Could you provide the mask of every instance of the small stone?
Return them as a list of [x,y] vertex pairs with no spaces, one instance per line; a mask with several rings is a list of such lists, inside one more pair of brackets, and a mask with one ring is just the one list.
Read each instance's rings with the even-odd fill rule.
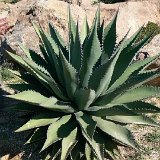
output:
[[9,160],[9,155],[9,154],[2,157],[1,156],[1,160]]

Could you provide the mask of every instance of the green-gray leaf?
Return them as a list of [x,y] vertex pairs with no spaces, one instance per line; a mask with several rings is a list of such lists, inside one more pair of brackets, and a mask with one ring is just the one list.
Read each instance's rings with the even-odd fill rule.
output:
[[68,96],[72,99],[73,99],[74,94],[76,90],[78,81],[77,78],[77,73],[74,67],[69,63],[61,52],[60,51],[60,56],[62,63],[64,76],[65,78],[65,84]]
[[80,74],[80,78],[82,86],[84,87],[88,87],[88,84],[90,76],[92,72],[93,68],[100,57],[101,55],[101,49],[100,44],[97,33],[97,20],[95,20],[93,27],[89,36],[85,42],[84,45],[83,51],[82,66]]
[[149,103],[138,101],[137,102],[133,102],[129,103],[126,104],[127,108],[128,108],[134,112],[137,113],[160,113],[160,107],[157,107]]
[[154,62],[159,56],[160,54],[152,57],[150,57],[144,60],[138,61],[132,64],[127,68],[126,69],[122,75],[116,80],[106,92],[106,93],[110,93],[111,92],[121,85],[125,82],[126,82],[126,81],[129,77],[130,76],[133,74],[136,74],[137,72],[138,70],[138,72],[145,66],[147,66]]
[[75,41],[75,43],[73,45],[73,49],[70,51],[71,63],[73,66],[77,71],[78,72],[80,70],[82,57],[82,50],[79,34],[79,27],[77,22],[76,34]]
[[[61,126],[65,124],[70,120],[71,116],[72,115],[67,115],[65,116],[64,116],[53,123],[49,126],[47,133],[47,138],[44,144],[42,149],[40,150],[42,151],[47,148],[54,143],[63,138],[65,138],[61,136],[58,131]],[[63,131],[64,133],[64,130]]]
[[89,33],[89,27],[87,19],[87,17],[85,17],[83,23],[81,33],[81,41],[83,45],[84,40],[85,40]]
[[101,97],[97,100],[96,105],[100,105],[113,104],[121,104],[133,102],[141,100],[155,96],[158,96],[160,93],[160,88],[158,87],[146,86],[143,86],[133,89],[128,90],[125,92],[119,95],[115,95],[109,94],[112,96],[107,95],[107,94]]
[[141,86],[141,87],[133,89],[134,90],[130,90],[124,93],[123,94],[116,97],[112,100],[111,100],[110,104],[119,104],[132,102],[141,100],[151,97],[155,96],[160,95],[160,89],[159,87],[145,86]]
[[7,95],[6,97],[12,98],[13,99],[22,101],[28,103],[36,105],[43,106],[43,105],[40,104],[47,102],[48,101],[52,102],[52,104],[55,104],[57,101],[57,99],[53,97],[51,98],[46,97],[42,95],[38,92],[32,91],[24,91],[19,93],[18,93],[14,95]]
[[129,130],[124,127],[122,127],[122,126],[106,120],[102,119],[98,117],[93,117],[93,118],[97,123],[97,127],[98,127],[104,132],[121,142],[134,148],[136,148],[136,144],[133,138],[133,136]]
[[55,116],[54,114],[52,118],[52,115],[43,114],[39,114],[41,115],[38,115],[34,117],[21,127],[15,131],[18,132],[29,130],[35,128],[41,127],[42,126],[46,126],[56,121],[57,119],[58,121],[58,118],[54,118]]
[[106,118],[107,119],[123,123],[135,124],[139,124],[153,126],[158,126],[156,127],[160,126],[160,125],[159,125],[150,118],[146,116],[139,114],[135,113],[132,111],[126,108],[126,106],[122,106],[122,105],[120,106],[116,106],[109,108],[105,110],[106,116],[105,114]]
[[96,122],[94,121],[93,120],[91,116],[87,115],[82,112],[78,112],[74,115],[76,115],[77,120],[79,123],[82,129],[86,134],[86,136],[87,134],[89,138],[92,139],[92,137],[93,137],[96,126]]
[[76,145],[77,141],[76,136],[77,138],[77,128],[75,128],[68,136],[68,137],[63,138],[62,143],[61,159],[62,160],[66,160],[71,151],[74,147]]
[[32,135],[27,141],[25,144],[28,144],[36,142],[41,140],[45,138],[46,134],[46,128],[40,127],[41,128],[37,128]]
[[95,98],[95,91],[90,89],[77,89],[74,96],[75,98],[74,97],[75,102],[80,110],[82,110],[87,109],[94,100]]
[[112,20],[107,26],[104,30],[103,34],[103,38],[104,44],[103,49],[104,51],[102,55],[102,63],[104,63],[108,61],[108,60],[111,56],[114,50],[116,43],[116,23],[118,12],[117,12]]

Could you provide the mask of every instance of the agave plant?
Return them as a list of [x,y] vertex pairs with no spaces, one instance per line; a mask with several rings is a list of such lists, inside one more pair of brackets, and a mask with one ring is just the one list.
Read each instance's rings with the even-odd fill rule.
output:
[[113,159],[117,159],[121,157],[118,146],[128,146],[134,149],[139,149],[139,147],[130,131],[126,127],[127,124],[138,124],[154,126],[160,125],[145,115],[145,113],[155,113],[160,112],[160,108],[143,101],[147,98],[160,95],[160,88],[146,85],[147,82],[159,76],[160,72],[158,69],[146,70],[150,64],[154,62],[159,56],[150,57],[144,60],[136,61],[134,59],[140,48],[144,46],[150,39],[151,35],[145,37],[140,42],[135,43],[136,39],[141,31],[141,28],[129,38],[127,38],[128,32],[124,37],[117,45],[116,40],[116,29],[117,13],[109,24],[105,28],[104,22],[100,22],[100,10],[98,7],[91,29],[88,25],[86,17],[82,27],[81,33],[79,33],[79,25],[74,22],[69,9],[69,22],[69,36],[67,45],[53,26],[49,24],[50,35],[41,28],[33,23],[34,27],[41,41],[40,48],[43,55],[38,55],[33,51],[21,46],[22,50],[26,53],[21,57],[12,53],[8,53],[12,58],[24,68],[26,72],[19,73],[11,71],[24,81],[20,84],[11,84],[8,85],[18,91],[18,93],[6,97],[20,101],[20,103],[10,108],[21,111],[25,111],[28,114],[29,120],[15,132],[19,132],[29,130],[31,131],[26,143],[36,143],[39,149],[43,153],[47,153],[49,157],[56,158],[62,160],[70,159],[75,160],[85,159],[88,160],[95,160],[93,159],[103,160],[107,155]]

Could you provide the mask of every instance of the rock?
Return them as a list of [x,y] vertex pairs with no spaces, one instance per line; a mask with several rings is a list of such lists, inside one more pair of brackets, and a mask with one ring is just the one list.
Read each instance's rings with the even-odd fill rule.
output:
[[23,53],[19,46],[19,44],[21,44],[28,47],[33,50],[37,52],[39,52],[38,46],[39,44],[39,39],[36,33],[35,32],[34,28],[30,26],[25,26],[20,24],[15,27],[14,26],[14,31],[11,33],[13,33],[12,35],[7,37],[7,43],[9,43],[11,48],[12,48],[12,50],[16,52],[18,55],[22,55]]
[[24,21],[28,22],[28,18],[30,17],[27,13],[33,8],[34,8],[36,1],[37,0],[22,0],[14,4],[8,4],[8,5],[10,9],[10,11],[8,17],[8,21],[11,27],[12,26],[13,26],[18,23],[23,19],[23,23]]
[[[39,52],[39,46],[38,48],[39,40],[35,32],[31,23],[31,21],[35,21],[40,23],[44,29],[45,27],[46,31],[48,27],[48,21],[50,21],[57,29],[63,37],[63,38],[67,40],[67,33],[66,35],[67,29],[67,11],[68,5],[66,2],[60,1],[51,1],[53,0],[44,1],[40,0],[42,1],[35,1],[34,5],[27,5],[29,3],[26,3],[27,8],[26,7],[21,9],[21,11],[18,10],[19,14],[15,12],[15,5],[13,10],[14,10],[12,15],[8,17],[8,19],[12,24],[15,23],[11,34],[6,35],[6,40],[8,45],[9,44],[13,50],[19,54],[22,54],[22,51],[19,49],[18,44],[21,43],[34,50],[38,52]],[[74,12],[73,17],[75,20],[79,17],[80,25],[82,24],[82,18],[84,18],[85,14],[85,12],[82,8],[77,5],[73,5],[72,7],[71,5],[71,10]],[[19,1],[18,6],[19,10],[20,6]],[[79,16],[80,12],[81,12],[82,17]],[[76,13],[77,9],[79,11],[78,13]],[[25,4],[26,0],[25,2],[22,4]]]
[[144,50],[150,53],[150,55],[156,55],[159,51],[160,53],[160,34],[157,35],[152,39],[150,43],[146,45],[143,49]]
[[10,159],[11,160],[23,160],[23,157],[24,153],[23,152],[18,154],[17,155]]
[[0,1],[0,12],[1,12],[8,9],[8,5],[5,3]]
[[[150,57],[151,56],[154,56],[158,54],[159,52],[160,54],[160,34],[157,35],[152,39],[150,43],[145,46],[142,50],[143,51],[148,53]],[[157,63],[154,63],[155,68],[156,66],[159,67],[160,67],[160,59],[155,62]]]
[[9,155],[4,155],[6,156],[1,157],[1,160],[9,160]]
[[93,4],[94,0],[81,0],[81,6],[91,6]]
[[[143,53],[138,56],[139,59],[143,59],[147,57],[144,57],[144,53],[147,53],[149,57],[150,56],[154,56],[158,54],[159,52],[160,54],[160,34],[159,34],[153,38],[149,44],[147,44],[143,49],[142,47],[141,53]],[[148,84],[154,86],[160,86],[160,77],[156,78],[153,80],[147,83]],[[147,68],[152,69],[159,68],[160,71],[160,58],[154,63],[152,64]]]
[[24,153],[20,153],[15,156],[11,158],[10,159],[10,155],[9,154],[2,157],[1,156],[1,160],[22,160],[22,157]]
[[[67,25],[67,13],[68,3],[63,1],[54,0],[23,0],[15,4],[9,4],[10,12],[7,19],[10,26],[13,26],[12,31],[6,35],[6,43],[11,46],[11,48],[19,54],[23,54],[22,53],[18,46],[18,43],[22,43],[28,47],[39,52],[39,48],[38,45],[39,41],[36,35],[32,26],[31,21],[39,22],[47,31],[47,22],[50,21],[58,30],[65,40],[67,40],[67,34],[66,34],[68,30]],[[119,7],[119,11],[117,24],[118,40],[120,40],[128,30],[131,26],[131,28],[129,36],[133,34],[141,26],[149,21],[152,21],[158,24],[160,15],[158,8],[159,0],[148,0],[144,1],[130,2],[126,2],[111,4],[105,4],[101,3],[101,18],[105,18],[104,19],[107,24],[111,19]],[[82,0],[81,6],[75,5],[76,1],[71,5],[71,9],[74,20],[78,20],[81,27],[84,18],[87,14],[89,25],[91,25],[93,19],[98,5],[91,5],[91,1],[86,0]],[[156,47],[155,53],[160,49],[152,43],[151,44],[149,44],[153,46],[148,48]],[[151,52],[152,49],[148,49],[147,52]]]
[[1,35],[5,33],[5,30],[7,27],[8,26],[6,17],[8,16],[9,8],[9,6],[7,4],[0,2],[0,37],[3,36]]

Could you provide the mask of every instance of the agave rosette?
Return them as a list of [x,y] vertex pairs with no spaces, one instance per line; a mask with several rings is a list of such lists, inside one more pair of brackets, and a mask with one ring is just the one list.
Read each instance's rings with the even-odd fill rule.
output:
[[13,109],[24,111],[31,115],[30,120],[17,130],[17,132],[31,130],[31,134],[28,138],[27,144],[35,142],[43,153],[44,149],[51,156],[62,160],[69,159],[78,160],[82,159],[91,160],[95,159],[102,160],[107,155],[114,159],[121,157],[117,146],[121,145],[128,146],[136,149],[138,147],[131,132],[126,128],[125,124],[138,124],[154,126],[160,125],[142,113],[155,113],[160,112],[159,108],[143,101],[147,98],[160,95],[160,88],[146,85],[147,82],[159,76],[160,72],[158,69],[150,70],[145,69],[159,57],[159,55],[139,61],[134,61],[134,58],[137,54],[140,48],[144,46],[150,39],[151,35],[146,37],[138,43],[134,43],[141,31],[142,27],[128,39],[126,34],[120,42],[116,45],[116,27],[117,13],[110,23],[105,28],[104,21],[100,24],[100,12],[98,8],[91,29],[88,25],[86,17],[82,27],[81,33],[79,33],[79,26],[75,24],[69,9],[69,40],[67,45],[53,26],[49,24],[50,35],[42,29],[34,24],[34,27],[41,41],[40,48],[43,56],[37,54],[33,51],[20,46],[27,56],[21,57],[11,53],[8,54],[27,71],[20,73],[13,72],[24,81],[20,84],[10,84],[11,87],[19,92],[13,95],[6,96],[21,102],[15,106],[12,106]]

